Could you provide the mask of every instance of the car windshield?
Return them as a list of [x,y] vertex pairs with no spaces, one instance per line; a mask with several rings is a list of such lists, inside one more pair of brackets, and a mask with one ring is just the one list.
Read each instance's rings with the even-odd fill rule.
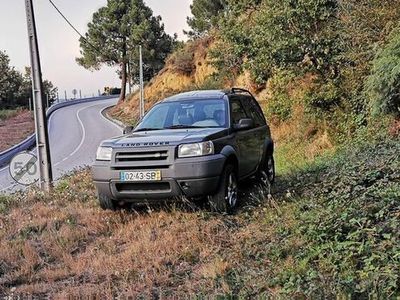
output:
[[221,99],[215,100],[192,100],[168,102],[161,103],[155,106],[150,110],[136,129],[135,131],[157,130],[168,129],[210,128],[224,128],[228,127],[227,105],[225,101]]

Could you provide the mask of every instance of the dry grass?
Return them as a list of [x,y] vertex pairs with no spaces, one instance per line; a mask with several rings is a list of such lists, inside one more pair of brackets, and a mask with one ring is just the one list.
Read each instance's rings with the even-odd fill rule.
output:
[[107,212],[101,211],[98,207],[89,173],[85,170],[62,182],[50,196],[36,191],[13,198],[13,202],[0,209],[0,295],[7,295],[13,292],[14,296],[29,295],[41,296],[48,295],[54,298],[100,296],[110,297],[118,295],[156,297],[169,296],[237,294],[235,278],[241,274],[241,287],[253,292],[266,285],[253,286],[253,279],[268,277],[268,259],[262,256],[254,258],[260,247],[272,239],[273,231],[264,221],[266,213],[258,211],[250,213],[244,209],[236,216],[219,216],[201,210],[197,211],[175,207],[153,208],[153,210]]
[[30,111],[26,110],[18,110],[4,118],[4,119],[0,118],[0,152],[6,150],[16,144],[22,141],[29,136],[34,133],[35,128],[33,115]]

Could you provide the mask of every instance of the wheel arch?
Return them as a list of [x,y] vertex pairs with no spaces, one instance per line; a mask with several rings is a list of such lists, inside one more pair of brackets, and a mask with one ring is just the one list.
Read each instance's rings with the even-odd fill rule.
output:
[[224,166],[224,167],[229,164],[232,164],[234,167],[237,174],[238,176],[239,163],[236,151],[235,150],[232,146],[225,146],[221,152],[225,157],[226,155],[226,160]]
[[264,163],[267,156],[268,155],[273,155],[274,153],[274,143],[272,139],[271,138],[267,138],[264,142],[263,150],[263,154],[262,159],[260,165],[262,165]]

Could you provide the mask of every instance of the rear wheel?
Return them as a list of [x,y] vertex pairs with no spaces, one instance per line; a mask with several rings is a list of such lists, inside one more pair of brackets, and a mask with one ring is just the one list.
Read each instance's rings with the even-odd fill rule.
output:
[[259,173],[259,177],[263,184],[267,186],[271,185],[274,183],[275,179],[275,164],[274,159],[272,154],[268,154],[260,169]]
[[233,165],[227,165],[224,169],[221,178],[220,184],[217,193],[209,197],[210,204],[213,210],[224,214],[228,214],[232,213],[237,204],[238,198],[238,188],[237,177]]
[[107,196],[103,194],[99,193],[98,196],[99,203],[101,208],[104,210],[113,210],[113,212],[116,208],[116,204],[112,199]]

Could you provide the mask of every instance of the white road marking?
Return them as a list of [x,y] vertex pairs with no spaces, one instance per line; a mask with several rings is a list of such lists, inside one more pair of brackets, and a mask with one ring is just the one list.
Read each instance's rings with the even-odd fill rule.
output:
[[100,105],[98,104],[94,104],[96,105],[87,106],[89,107],[84,107],[78,110],[76,114],[77,119],[80,124],[82,131],[82,137],[80,143],[76,149],[68,156],[71,157],[77,153],[83,145],[84,141],[86,138],[86,132],[85,127],[82,120],[81,119],[79,115],[81,112],[89,108]]

